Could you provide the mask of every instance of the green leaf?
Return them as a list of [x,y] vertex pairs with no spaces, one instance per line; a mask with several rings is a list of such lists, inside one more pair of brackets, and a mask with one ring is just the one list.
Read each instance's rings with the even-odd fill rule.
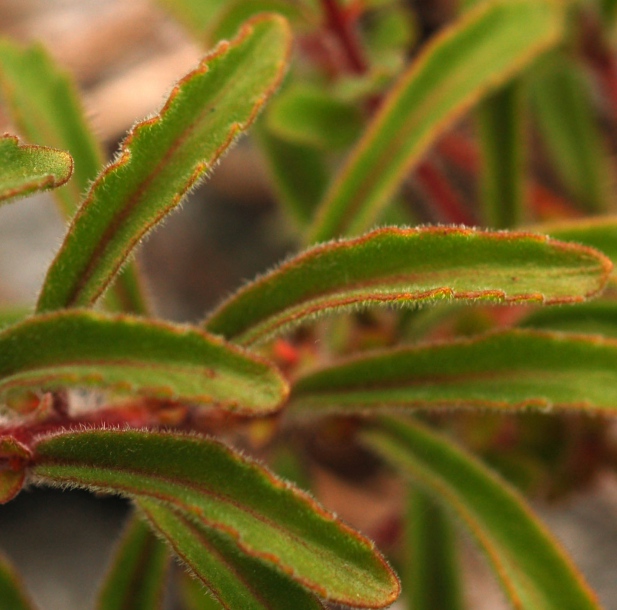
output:
[[197,38],[203,38],[210,25],[220,12],[227,4],[229,0],[157,0],[157,3],[167,10],[190,32]]
[[603,145],[589,97],[589,87],[576,63],[571,58],[555,53],[534,70],[530,89],[532,101],[540,131],[555,168],[572,196],[588,211],[595,212],[606,210],[608,206],[608,156]]
[[17,137],[9,135],[0,136],[0,203],[19,197],[25,196],[38,191],[59,187],[68,181],[73,171],[73,161],[70,155],[63,151],[40,146],[20,145]]
[[487,335],[472,339],[408,347],[364,355],[302,376],[292,388],[291,409],[322,413],[326,411],[365,412],[402,407],[416,409],[471,408],[503,410],[537,408],[547,411],[553,407],[617,413],[617,342],[599,338],[526,330],[514,330]]
[[309,147],[286,141],[272,134],[264,125],[257,127],[258,142],[265,158],[268,170],[279,201],[289,216],[299,228],[304,229],[313,217],[315,208],[325,191],[329,177],[324,158],[321,152]]
[[289,86],[271,105],[267,115],[268,127],[278,137],[297,144],[327,150],[334,150],[347,147],[356,140],[363,127],[362,113],[357,106],[338,100],[326,91],[314,85],[296,83]]
[[368,228],[377,218],[408,173],[439,135],[476,102],[525,68],[536,55],[557,42],[561,34],[561,9],[556,2],[541,0],[513,0],[508,2],[490,2],[470,11],[426,45],[418,57],[389,94],[364,135],[358,143],[320,205],[318,215],[309,233],[309,241],[323,241],[341,235],[356,234]]
[[176,86],[159,115],[135,125],[124,142],[118,158],[100,174],[74,219],[63,244],[48,272],[38,304],[39,312],[70,306],[90,305],[102,294],[142,238],[166,215],[178,205],[187,191],[195,185],[220,158],[240,133],[250,125],[267,99],[277,87],[285,68],[290,46],[290,31],[283,17],[271,16],[254,20],[245,26],[238,38],[230,43],[222,43]]
[[305,493],[277,478],[268,471],[216,441],[199,437],[141,431],[90,430],[63,433],[40,439],[35,446],[35,460],[30,472],[36,480],[63,485],[68,484],[159,501],[172,507],[183,516],[231,537],[243,552],[268,563],[318,594],[334,602],[360,607],[385,607],[396,599],[400,587],[395,575],[370,542],[337,520]]
[[77,310],[34,316],[0,333],[0,396],[38,387],[51,388],[70,386],[104,387],[134,394],[201,403],[215,403],[225,408],[248,413],[269,412],[279,407],[287,393],[287,384],[275,368],[260,358],[226,343],[195,328],[145,320],[141,318],[97,313]]
[[521,84],[518,80],[505,86],[489,96],[479,105],[477,115],[480,131],[480,146],[482,155],[481,188],[484,224],[496,228],[512,228],[520,224],[524,214],[524,170],[523,166],[524,148],[524,119]]
[[536,519],[515,490],[499,478],[476,458],[455,447],[453,443],[417,423],[389,420],[383,418],[380,429],[366,432],[364,436],[367,443],[387,460],[409,476],[447,510],[457,516],[484,552],[502,587],[506,597],[513,607],[522,610],[569,610],[600,609],[595,597],[557,542]]
[[244,344],[261,341],[289,327],[324,312],[381,304],[414,304],[443,300],[477,300],[502,303],[526,302],[555,303],[577,302],[600,291],[611,269],[611,263],[595,251],[529,234],[483,232],[471,229],[446,227],[428,227],[412,229],[392,228],[379,229],[358,238],[327,243],[308,250],[284,263],[278,268],[244,287],[212,313],[205,323],[207,329]]
[[264,563],[240,552],[230,538],[222,535],[215,530],[191,521],[181,514],[167,508],[163,504],[151,500],[141,499],[135,503],[159,534],[165,538],[176,554],[190,569],[219,603],[221,608],[251,610],[319,610],[324,608],[316,598],[295,582]]
[[98,597],[97,610],[156,610],[161,608],[163,599],[169,562],[169,554],[165,545],[156,538],[144,522],[136,518],[131,518],[117,550],[112,564]]
[[34,610],[35,606],[29,598],[23,585],[18,575],[13,567],[5,557],[0,554],[0,610]]
[[221,604],[207,593],[201,581],[194,578],[186,572],[182,572],[179,576],[178,586],[180,595],[179,596],[183,603],[182,608],[185,610],[222,610]]
[[406,523],[406,568],[403,579],[403,586],[406,592],[409,610],[464,610],[460,574],[461,568],[458,564],[456,541],[449,517],[438,504],[422,492],[414,489],[409,496],[409,504]]
[[30,142],[69,151],[75,161],[75,170],[71,182],[54,193],[65,217],[72,216],[80,202],[83,195],[100,170],[103,164],[103,153],[88,127],[75,85],[69,77],[53,61],[42,46],[38,44],[24,48],[8,40],[0,40],[0,86],[9,108],[11,115],[21,134]]
[[557,239],[568,242],[577,242],[601,251],[617,265],[617,216],[600,217],[563,221],[535,225],[531,228],[534,232],[547,234]]
[[594,301],[594,302],[579,304],[571,307],[543,309],[535,311],[521,320],[518,325],[523,328],[529,328],[546,329],[556,331],[595,334],[617,339],[617,304],[613,301]]

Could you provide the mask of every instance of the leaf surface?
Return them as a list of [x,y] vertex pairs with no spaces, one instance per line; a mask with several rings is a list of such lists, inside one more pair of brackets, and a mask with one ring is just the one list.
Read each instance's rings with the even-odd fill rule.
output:
[[71,156],[63,151],[41,146],[21,145],[17,137],[9,135],[5,135],[0,138],[0,203],[19,197],[25,196],[35,192],[59,187],[68,181],[73,171],[73,162]]
[[163,599],[169,562],[169,554],[166,546],[155,537],[148,526],[141,519],[133,518],[128,524],[115,555],[112,565],[99,594],[97,604],[97,610],[156,610],[161,608]]
[[596,598],[552,535],[538,522],[517,492],[474,457],[454,446],[452,442],[419,424],[383,418],[380,429],[366,432],[364,437],[367,443],[387,460],[411,478],[447,510],[457,516],[483,550],[501,585],[508,600],[514,608],[522,610],[599,610]]
[[226,408],[249,413],[268,412],[277,408],[285,398],[287,391],[286,383],[274,367],[258,357],[226,343],[197,329],[139,318],[75,310],[34,316],[0,333],[0,394],[4,395],[38,387],[51,388],[68,386],[102,387],[135,394],[202,403],[214,403]]
[[284,19],[275,15],[256,19],[246,25],[235,41],[222,43],[176,86],[159,115],[135,125],[125,140],[115,161],[99,175],[73,221],[62,246],[49,270],[39,299],[38,311],[46,311],[66,307],[92,304],[108,286],[139,242],[158,222],[178,205],[188,190],[198,182],[229,147],[240,133],[250,125],[270,94],[276,89],[286,65],[290,46],[290,31]]
[[471,408],[505,410],[531,408],[547,410],[552,408],[579,409],[609,413],[617,413],[617,342],[596,337],[572,336],[549,332],[514,330],[482,336],[477,338],[395,349],[361,356],[317,371],[300,378],[292,388],[291,409],[315,412],[334,410],[348,412],[372,412],[382,409],[402,407],[416,409]]
[[394,574],[370,542],[337,520],[307,495],[217,441],[198,437],[139,431],[92,430],[63,433],[41,439],[35,446],[35,456],[31,474],[41,482],[75,485],[159,501],[172,507],[182,515],[231,537],[243,552],[267,562],[324,598],[346,605],[365,607],[385,607],[396,599],[400,587]]
[[516,0],[507,2],[490,2],[470,11],[430,42],[395,86],[382,105],[364,135],[358,143],[320,205],[319,212],[309,233],[309,242],[323,241],[342,235],[356,234],[370,227],[408,173],[438,136],[477,101],[520,71],[538,54],[557,42],[561,34],[561,10],[557,3],[541,0]]
[[261,610],[320,610],[324,607],[315,597],[295,582],[264,563],[240,552],[232,541],[214,530],[191,521],[184,516],[153,500],[139,499],[136,504],[158,533],[164,537],[177,555],[191,570],[224,609]]
[[27,594],[24,586],[14,568],[4,556],[0,555],[0,610],[35,610],[35,607]]
[[464,228],[429,227],[413,229],[393,228],[378,229],[358,238],[332,242],[316,246],[285,262],[278,268],[244,287],[212,313],[204,324],[207,329],[244,344],[254,343],[323,312],[381,304],[414,304],[447,299],[477,300],[506,303],[523,302],[562,303],[580,301],[601,289],[611,269],[611,263],[594,251],[529,234],[483,232]]

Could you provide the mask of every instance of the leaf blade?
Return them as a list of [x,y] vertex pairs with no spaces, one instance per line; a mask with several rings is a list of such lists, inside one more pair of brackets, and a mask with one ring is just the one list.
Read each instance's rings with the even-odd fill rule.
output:
[[[292,324],[331,310],[352,308],[368,304],[416,303],[440,299],[486,300],[497,302],[532,302],[557,303],[584,300],[584,294],[593,294],[603,285],[611,266],[609,260],[595,254],[530,234],[512,234],[483,232],[465,228],[433,227],[406,229],[391,227],[373,231],[358,238],[319,245],[285,262],[277,269],[249,284],[211,313],[204,323],[206,329],[244,344],[250,344],[267,338]],[[576,260],[580,253],[580,290],[576,289]],[[582,278],[588,273],[597,277],[589,282]]]
[[515,330],[489,334],[475,338],[383,351],[348,360],[303,376],[292,387],[290,408],[305,412],[341,411],[374,413],[381,409],[404,408],[416,409],[473,408],[503,410],[538,408],[546,411],[555,408],[614,413],[617,403],[616,381],[617,359],[617,342],[596,337],[576,336],[529,330]]
[[539,53],[557,42],[561,29],[561,13],[556,3],[540,1],[486,2],[470,11],[432,42],[402,77],[380,109],[321,203],[317,216],[308,236],[309,243],[357,233],[369,228],[407,173],[439,134],[483,95],[517,73]]
[[122,145],[118,158],[99,175],[74,220],[62,246],[48,272],[38,303],[38,312],[70,306],[90,305],[101,295],[140,240],[154,225],[179,204],[183,196],[217,161],[241,131],[251,124],[262,106],[278,85],[285,67],[290,47],[290,31],[284,19],[272,15],[254,19],[246,26],[232,43],[223,42],[175,87],[158,116],[135,125]]
[[9,135],[5,135],[0,138],[0,162],[2,169],[0,173],[0,203],[28,195],[37,191],[53,189],[63,185],[69,180],[73,170],[73,161],[71,156],[63,151],[41,146],[27,145],[21,145],[17,137]]
[[522,610],[570,610],[596,609],[600,607],[594,595],[557,542],[533,515],[517,492],[498,477],[478,460],[455,446],[451,442],[418,423],[382,418],[379,429],[364,433],[365,441],[381,455],[416,481],[446,509],[454,513],[463,523],[484,552],[501,584],[507,598],[513,606]]
[[0,394],[6,394],[34,387],[62,387],[68,385],[112,388],[116,390],[167,399],[171,398],[200,403],[216,403],[225,408],[247,412],[267,412],[278,408],[287,394],[286,383],[274,367],[259,357],[229,345],[194,328],[160,322],[150,322],[141,318],[73,310],[32,317],[0,333]]
[[35,607],[27,594],[23,585],[18,575],[8,559],[0,554],[0,610],[35,610]]
[[35,456],[30,473],[39,482],[63,485],[68,484],[150,499],[166,504],[193,520],[231,536],[243,552],[270,564],[323,597],[348,605],[383,607],[393,602],[400,590],[397,578],[369,541],[338,521],[307,495],[215,440],[174,434],[123,430],[90,430],[78,432],[67,432],[39,439],[34,448]]

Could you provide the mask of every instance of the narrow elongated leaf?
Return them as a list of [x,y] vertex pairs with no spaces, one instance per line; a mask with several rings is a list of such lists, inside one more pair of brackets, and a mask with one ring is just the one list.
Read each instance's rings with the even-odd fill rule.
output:
[[221,610],[221,604],[207,592],[202,582],[193,577],[187,573],[180,573],[179,578],[178,587],[184,610]]
[[321,204],[318,215],[309,234],[309,241],[321,241],[342,235],[358,233],[371,226],[409,171],[440,133],[483,96],[523,69],[534,57],[557,41],[561,31],[561,10],[557,3],[543,0],[514,0],[507,2],[490,2],[468,12],[453,25],[429,43],[391,92],[349,158]]
[[329,410],[356,411],[372,411],[387,408],[475,408],[505,410],[510,409],[537,408],[546,410],[551,408],[578,409],[617,413],[617,342],[596,337],[572,336],[549,332],[516,330],[492,334],[473,339],[403,348],[366,355],[315,372],[299,379],[292,389],[291,406],[297,409],[323,412]]
[[73,162],[71,157],[67,152],[40,146],[20,145],[16,136],[5,135],[0,138],[0,203],[38,191],[59,187],[68,181],[73,169]]
[[546,234],[563,241],[581,243],[599,250],[617,264],[617,216],[602,217],[565,221],[535,225],[531,229],[536,232]]
[[54,193],[65,217],[72,216],[87,189],[103,165],[103,153],[88,127],[74,83],[52,60],[43,47],[37,44],[27,48],[23,48],[8,40],[1,40],[0,45],[0,85],[12,117],[22,135],[30,142],[69,151],[75,161],[75,170],[71,182]]
[[0,395],[36,387],[53,388],[67,386],[98,386],[136,394],[203,403],[215,403],[226,408],[251,413],[271,411],[279,406],[287,394],[286,383],[276,369],[258,357],[243,351],[197,329],[125,316],[99,314],[89,311],[66,311],[32,317],[0,333]]
[[189,567],[224,609],[261,610],[319,610],[324,607],[316,598],[295,582],[264,563],[240,552],[235,544],[229,538],[190,520],[157,502],[141,498],[137,504],[153,526],[169,543],[178,557]]
[[141,519],[133,518],[126,529],[109,572],[98,597],[97,610],[156,610],[161,608],[169,563],[169,554],[166,546],[155,537],[148,526]]
[[581,333],[598,334],[617,339],[617,303],[613,301],[596,301],[585,303],[570,307],[559,308],[550,308],[538,310],[527,316],[518,323],[521,328],[532,328]]
[[573,197],[588,211],[597,212],[607,209],[608,197],[608,156],[603,147],[598,127],[595,123],[591,101],[588,97],[589,88],[575,62],[563,55],[555,53],[534,71],[535,77],[531,81],[530,92],[540,131],[556,170]]
[[35,607],[29,598],[15,570],[6,558],[0,555],[0,610],[35,610]]
[[41,439],[35,446],[35,458],[31,473],[37,480],[59,484],[68,484],[120,493],[163,502],[185,516],[231,537],[243,552],[267,562],[323,597],[345,605],[365,607],[383,607],[393,602],[399,592],[398,580],[370,542],[337,520],[307,495],[216,441],[198,437],[135,431],[90,430],[60,434]]
[[436,503],[422,491],[414,489],[409,496],[409,507],[407,512],[406,533],[406,567],[403,578],[403,586],[407,596],[409,610],[464,610],[455,537],[449,515]]
[[260,108],[278,85],[285,67],[290,45],[290,31],[283,17],[271,16],[254,20],[245,26],[238,38],[229,43],[223,42],[175,87],[164,107],[158,115],[135,126],[122,145],[120,155],[96,180],[74,220],[62,246],[49,270],[38,303],[39,312],[70,306],[89,305],[101,295],[143,236],[167,214],[179,204],[184,194],[202,178],[242,131],[251,124]]
[[512,228],[520,224],[524,214],[524,176],[523,172],[524,134],[524,122],[521,84],[517,79],[486,98],[479,106],[477,115],[481,136],[480,141],[483,161],[481,175],[481,188],[484,225],[496,228]]
[[376,230],[358,238],[319,245],[289,260],[277,269],[249,284],[221,305],[205,322],[206,329],[245,344],[262,340],[287,327],[323,312],[376,304],[412,304],[447,299],[478,300],[507,303],[522,302],[563,303],[580,301],[601,289],[611,268],[610,262],[594,251],[528,234],[482,232],[471,229],[444,227],[428,227],[415,229],[387,228]]
[[368,431],[364,437],[368,444],[432,495],[444,508],[457,516],[483,550],[501,585],[508,600],[514,608],[522,610],[571,610],[600,609],[597,600],[554,538],[536,519],[516,491],[499,478],[478,460],[420,424],[384,419],[380,430]]

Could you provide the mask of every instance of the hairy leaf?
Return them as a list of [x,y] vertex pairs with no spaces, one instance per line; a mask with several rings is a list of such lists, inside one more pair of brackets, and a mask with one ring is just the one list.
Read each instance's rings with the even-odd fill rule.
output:
[[242,130],[249,126],[282,77],[290,45],[290,31],[283,17],[271,16],[253,20],[244,27],[238,38],[230,43],[223,42],[177,85],[159,115],[135,125],[122,145],[120,155],[97,179],[71,225],[64,242],[49,270],[39,299],[38,310],[45,311],[71,306],[90,305],[101,295],[138,243],[160,220],[177,206],[186,192],[198,182],[229,147]]
[[280,406],[287,393],[286,383],[275,369],[257,356],[245,352],[197,329],[139,318],[75,310],[34,316],[0,333],[0,394],[38,387],[51,388],[70,386],[99,386],[136,394],[201,403],[216,403],[226,408],[249,413],[268,412]]
[[443,511],[441,507],[422,491],[413,489],[409,497],[409,506],[406,517],[406,567],[403,579],[403,585],[407,594],[409,610],[464,610],[455,537],[449,515]]
[[25,196],[37,191],[59,187],[68,181],[73,171],[73,162],[71,156],[63,151],[41,146],[21,145],[17,137],[9,135],[0,136],[0,203],[18,197]]
[[30,472],[36,479],[45,482],[74,485],[156,500],[172,507],[181,514],[231,537],[243,552],[267,562],[323,597],[342,604],[365,607],[383,607],[393,602],[399,592],[399,584],[394,574],[369,541],[335,519],[306,494],[277,478],[269,472],[216,441],[198,437],[139,431],[92,430],[63,433],[41,439],[35,446],[35,460]]
[[430,409],[451,408],[473,408],[501,410],[531,408],[550,409],[554,407],[611,413],[617,412],[617,341],[536,331],[513,330],[463,340],[401,348],[360,356],[306,375],[298,380],[292,389],[291,406],[306,411],[322,412],[332,410],[351,412],[401,407]]
[[483,161],[481,176],[481,185],[484,225],[496,228],[511,228],[520,224],[524,214],[524,176],[523,172],[524,136],[524,122],[521,83],[516,80],[487,97],[480,105],[477,114],[481,136],[480,141]]
[[464,228],[428,227],[413,229],[391,228],[379,229],[354,239],[337,241],[317,246],[289,260],[278,268],[244,287],[212,313],[205,323],[207,329],[244,344],[254,343],[319,313],[374,304],[415,304],[429,301],[453,299],[478,300],[507,303],[522,302],[561,303],[580,301],[601,289],[611,268],[610,261],[591,250],[529,234],[483,232]]
[[295,582],[264,563],[240,552],[231,539],[184,516],[153,500],[141,499],[136,503],[155,529],[168,541],[175,553],[191,570],[224,609],[261,610],[318,610],[324,608],[319,601]]
[[323,241],[337,236],[360,233],[373,223],[414,164],[442,132],[483,96],[523,69],[534,57],[557,41],[561,32],[561,10],[556,3],[543,0],[514,0],[507,2],[490,2],[470,11],[428,44],[388,96],[321,203],[317,217],[309,233],[309,241]]
[[34,610],[35,607],[29,598],[15,570],[6,558],[0,555],[0,610]]
[[535,76],[531,82],[531,97],[541,134],[559,175],[572,196],[588,211],[595,212],[606,210],[608,202],[608,156],[603,146],[594,117],[591,101],[588,97],[589,88],[580,70],[571,58],[555,53],[533,72]]
[[42,46],[38,44],[24,48],[8,40],[1,40],[0,45],[0,85],[14,121],[22,135],[30,142],[69,151],[75,161],[75,171],[69,184],[54,193],[65,217],[72,216],[87,189],[103,166],[103,155],[86,122],[76,88],[68,75],[58,68]]
[[536,519],[516,491],[500,479],[477,459],[456,447],[449,441],[417,423],[383,419],[382,429],[366,432],[364,438],[372,448],[410,477],[435,498],[444,508],[457,516],[483,550],[501,585],[508,600],[514,608],[522,610],[569,610],[600,609],[595,597],[557,542]]
[[98,597],[97,610],[156,610],[161,608],[169,563],[169,554],[165,545],[154,536],[147,525],[139,519],[133,517],[128,525],[115,555],[113,563]]

